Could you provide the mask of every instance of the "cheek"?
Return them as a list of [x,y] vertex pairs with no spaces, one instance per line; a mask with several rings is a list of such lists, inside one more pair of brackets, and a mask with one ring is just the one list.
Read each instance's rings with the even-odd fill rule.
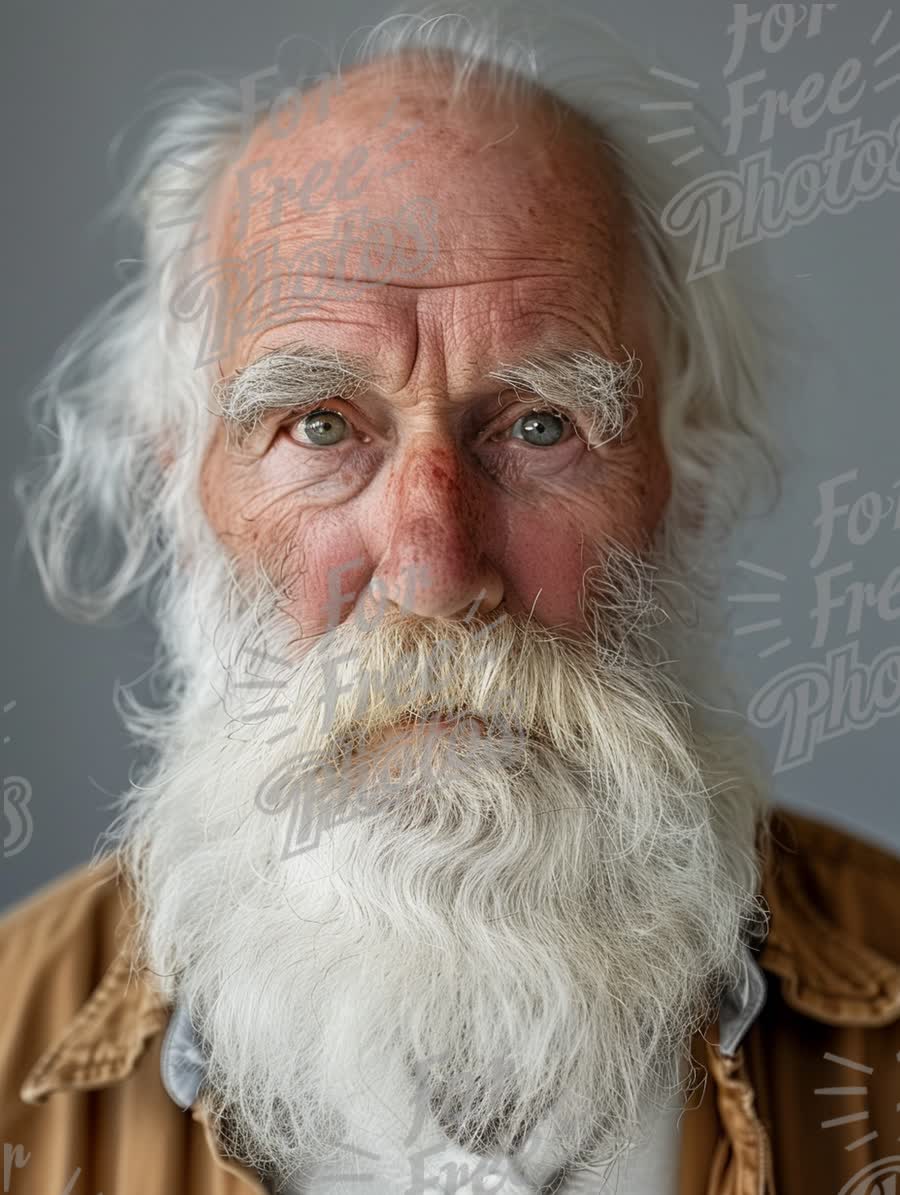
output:
[[634,444],[617,449],[617,457],[609,456],[603,480],[589,490],[556,495],[546,510],[518,505],[506,515],[507,532],[498,564],[505,578],[509,605],[526,614],[533,608],[535,618],[544,624],[584,629],[586,624],[581,610],[585,571],[595,565],[602,566],[604,544],[618,545],[639,556],[650,548],[652,536],[664,514],[670,491],[670,476],[660,441],[642,438]]
[[328,512],[317,512],[316,517],[308,521],[298,537],[302,539],[302,567],[294,567],[295,553],[281,541],[273,545],[273,554],[282,561],[284,582],[280,587],[284,595],[283,609],[300,625],[303,636],[320,636],[350,617],[362,592],[370,582],[372,567],[365,543],[354,520],[331,516]]
[[302,512],[287,500],[278,511],[271,507],[256,519],[252,546],[246,543],[241,550],[245,559],[251,557],[261,564],[279,592],[279,608],[297,624],[299,636],[319,636],[343,621],[353,609],[357,595],[367,586],[371,573],[371,563],[365,542],[356,521],[341,511],[318,510]]
[[583,536],[568,520],[548,519],[543,515],[520,511],[506,543],[504,558],[498,562],[506,588],[506,603],[511,612],[521,614],[533,613],[535,620],[544,625],[576,629],[582,625],[579,604],[584,568]]
[[300,636],[323,634],[338,616],[345,617],[351,603],[341,598],[362,588],[371,567],[367,566],[365,545],[355,521],[347,518],[344,512],[318,508],[305,510],[295,496],[285,492],[286,479],[269,477],[261,481],[257,467],[242,465],[218,443],[212,445],[202,470],[200,488],[202,505],[212,530],[245,577],[261,566],[280,593],[279,607],[297,623]]

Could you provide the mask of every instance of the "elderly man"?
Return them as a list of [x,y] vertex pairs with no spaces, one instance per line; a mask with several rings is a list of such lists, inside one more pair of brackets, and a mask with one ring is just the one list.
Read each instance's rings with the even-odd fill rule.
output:
[[59,437],[47,472],[27,487],[29,531],[48,592],[61,609],[96,617],[136,592],[152,596],[166,652],[166,701],[127,712],[130,726],[156,751],[123,807],[110,852],[15,910],[2,929],[4,1190],[19,1192],[600,1192],[736,1195],[866,1190],[899,1170],[893,1069],[900,1045],[899,863],[872,846],[771,805],[757,752],[739,726],[718,654],[714,550],[759,476],[777,460],[763,405],[763,318],[731,271],[685,282],[685,247],[662,234],[658,213],[676,177],[614,97],[618,76],[588,102],[546,87],[487,28],[421,19],[379,25],[351,68],[246,113],[213,92],[163,118],[127,193],[144,222],[145,268],[58,360],[42,393]]

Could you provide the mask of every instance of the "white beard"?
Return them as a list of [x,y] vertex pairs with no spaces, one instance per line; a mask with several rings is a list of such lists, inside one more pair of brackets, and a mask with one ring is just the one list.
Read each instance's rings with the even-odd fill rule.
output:
[[[378,1074],[426,1075],[431,1108],[450,1136],[475,1152],[508,1151],[566,1095],[561,1147],[587,1165],[602,1164],[643,1136],[650,1113],[672,1095],[694,1031],[715,1015],[720,991],[740,977],[744,942],[762,929],[755,835],[765,808],[763,771],[749,738],[717,729],[709,705],[724,705],[715,644],[679,630],[648,566],[616,549],[585,592],[593,633],[582,639],[507,617],[476,638],[474,623],[412,619],[392,610],[368,633],[350,618],[299,653],[283,618],[250,602],[237,617],[221,558],[202,568],[196,609],[214,612],[216,651],[183,601],[183,652],[192,681],[161,731],[161,758],[124,815],[122,847],[143,912],[141,943],[168,996],[184,1001],[209,1053],[208,1100],[235,1149],[260,1169],[283,1174],[330,1157],[346,1130],[347,1095]],[[374,741],[408,709],[439,707],[479,714],[490,731],[435,739],[430,772],[413,733],[391,742],[406,754],[371,772]],[[327,659],[349,657],[329,737],[322,734]],[[300,769],[315,787],[319,837],[297,838]],[[385,692],[365,677],[397,678],[399,661],[413,661],[401,692]],[[257,633],[264,633],[266,658],[249,651]],[[410,1129],[416,1109],[405,1107],[398,1137]],[[515,696],[514,723],[528,739],[504,731]],[[434,640],[452,646],[435,666]],[[272,688],[241,687],[268,676]]]

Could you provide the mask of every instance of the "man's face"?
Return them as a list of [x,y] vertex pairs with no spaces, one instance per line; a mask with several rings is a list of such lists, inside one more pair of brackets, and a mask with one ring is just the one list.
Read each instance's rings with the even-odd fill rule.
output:
[[[581,585],[596,546],[611,539],[636,552],[643,549],[663,513],[670,479],[658,432],[655,375],[646,322],[649,295],[640,272],[635,243],[612,172],[581,127],[567,127],[548,111],[527,109],[450,115],[435,85],[410,71],[390,82],[366,70],[350,76],[341,92],[309,98],[287,136],[263,122],[226,178],[213,219],[214,241],[223,258],[267,263],[247,292],[232,297],[220,370],[225,378],[278,348],[300,344],[364,357],[375,381],[349,401],[337,397],[298,411],[271,409],[237,449],[220,423],[203,469],[201,496],[214,531],[240,562],[259,563],[274,580],[305,639],[334,624],[334,576],[348,595],[370,590],[423,617],[462,615],[476,603],[485,615],[499,606],[548,626],[584,627]],[[589,449],[587,426],[553,414],[528,422],[546,403],[487,377],[502,364],[526,358],[548,344],[591,350],[618,362],[638,357],[642,395],[626,437]],[[423,198],[431,247],[429,265],[411,280],[396,255],[371,286],[353,277],[357,250],[345,239],[341,253],[310,254],[308,246],[352,237],[354,222],[402,230]],[[285,304],[288,281],[275,296],[272,242],[295,295],[320,297]],[[352,279],[340,297],[321,297],[330,278]],[[340,608],[339,619],[353,610],[352,597]]]
[[[738,976],[757,883],[752,854],[758,794],[753,759],[711,716],[722,707],[717,660],[696,636],[684,640],[651,581],[666,567],[647,550],[668,498],[669,476],[657,429],[656,372],[647,329],[650,302],[622,201],[588,134],[541,111],[449,115],[426,79],[403,75],[392,88],[361,71],[320,120],[315,104],[287,138],[261,127],[225,183],[210,219],[222,258],[265,261],[273,240],[296,303],[274,293],[272,269],[231,297],[222,360],[221,417],[202,472],[202,498],[214,535],[186,572],[176,637],[187,684],[145,801],[135,804],[128,845],[144,908],[147,958],[189,1009],[209,1048],[208,1090],[243,1126],[250,1155],[285,1172],[329,1153],[322,1127],[336,1108],[377,1153],[407,1128],[414,1073],[422,1062],[430,1129],[476,1148],[507,1148],[554,1108],[562,1156],[606,1157],[630,1139],[723,979]],[[360,284],[366,254],[335,230],[356,220],[406,230],[411,202],[426,214],[427,271],[399,255],[377,285]],[[413,746],[400,768],[370,768],[374,748],[412,721],[433,709],[471,712],[485,731]],[[615,412],[616,388],[602,370],[640,358],[642,387],[624,435],[595,437],[596,401]],[[561,351],[591,354],[600,365],[518,393],[490,376]],[[364,363],[370,380],[340,397],[304,399],[320,383],[334,352]],[[261,587],[265,602],[246,601],[227,554]],[[324,158],[358,189],[350,198],[325,186]],[[391,1126],[364,1137],[374,1108],[390,1109]],[[545,412],[550,388],[576,423]],[[252,170],[253,204],[241,203],[241,170]],[[359,283],[325,298],[337,275]],[[298,811],[315,830],[291,838]],[[273,229],[271,196],[285,199]],[[475,606],[485,625],[467,624]]]

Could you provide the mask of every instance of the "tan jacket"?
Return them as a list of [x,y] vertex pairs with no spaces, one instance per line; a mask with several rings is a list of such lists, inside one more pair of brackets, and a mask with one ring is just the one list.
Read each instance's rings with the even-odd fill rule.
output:
[[[679,1195],[871,1195],[894,1190],[900,1160],[900,860],[846,833],[792,813],[776,811],[763,891],[772,914],[770,933],[759,960],[768,981],[768,1002],[732,1059],[718,1053],[718,1020],[694,1039],[695,1055],[709,1071],[705,1088],[693,1098],[681,1121]],[[128,920],[124,892],[110,860],[94,869],[80,868],[30,899],[0,922],[0,983],[4,1013],[0,1025],[0,1134],[4,1148],[2,1192],[21,1195],[240,1195],[266,1190],[252,1172],[221,1156],[206,1120],[201,1098],[185,1113],[170,1099],[160,1079],[160,1048],[170,1013],[123,947]]]

